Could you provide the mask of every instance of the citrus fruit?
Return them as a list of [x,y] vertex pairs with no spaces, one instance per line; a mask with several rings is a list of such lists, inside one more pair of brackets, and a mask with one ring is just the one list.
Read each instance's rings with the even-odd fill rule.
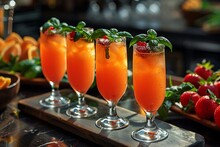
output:
[[14,32],[13,32],[7,37],[6,37],[5,41],[9,41],[13,40],[20,44],[22,44],[23,40],[20,35]]
[[39,52],[37,47],[35,46],[33,46],[29,48],[28,51],[28,59],[30,60],[34,58],[39,57]]
[[20,58],[21,54],[21,48],[19,44],[13,41],[10,41],[6,43],[3,47],[0,55],[1,55],[3,61],[7,63],[10,61],[11,56],[18,56],[18,60]]
[[0,90],[3,89],[7,88],[10,84],[11,82],[11,78],[0,76]]

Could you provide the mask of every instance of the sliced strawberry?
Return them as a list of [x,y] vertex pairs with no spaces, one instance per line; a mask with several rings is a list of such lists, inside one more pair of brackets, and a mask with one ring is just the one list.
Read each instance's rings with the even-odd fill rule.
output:
[[184,78],[183,81],[184,82],[190,82],[192,84],[197,88],[200,86],[199,82],[202,78],[196,74],[192,73],[187,74]]
[[149,53],[150,52],[150,48],[149,48],[147,43],[145,42],[138,41],[137,44],[136,49],[138,52],[145,53]]
[[108,36],[105,37],[104,35],[104,37],[99,39],[98,42],[100,44],[107,47],[109,46],[111,42],[110,41],[107,37]]
[[71,40],[75,40],[74,39],[76,33],[77,32],[73,31],[72,32],[71,31],[69,35]]
[[209,96],[202,96],[197,102],[195,106],[195,110],[198,117],[205,119],[212,119],[214,116],[215,109],[219,106],[218,105],[212,98],[211,100]]

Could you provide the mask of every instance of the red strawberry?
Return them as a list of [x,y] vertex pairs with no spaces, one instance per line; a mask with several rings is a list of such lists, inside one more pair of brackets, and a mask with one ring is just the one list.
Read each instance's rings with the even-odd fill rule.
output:
[[70,39],[73,40],[74,40],[74,38],[76,33],[77,32],[73,31],[69,33]]
[[149,45],[145,42],[138,41],[137,43],[136,50],[139,52],[144,53],[148,53],[150,50],[148,46],[146,45]]
[[218,94],[217,98],[220,98],[220,81],[216,81],[214,84],[214,85],[216,88],[218,92]]
[[186,91],[182,93],[180,97],[180,101],[182,105],[183,106],[185,111],[190,111],[194,110],[194,108],[196,104],[200,97],[198,93],[193,91]]
[[201,96],[210,95],[207,90],[208,90],[208,89],[214,93],[216,97],[219,97],[219,92],[217,88],[217,87],[212,84],[203,84],[205,85],[201,85],[198,89],[198,94]]
[[51,32],[52,31],[55,29],[53,26],[51,26],[48,28],[47,29],[45,32],[48,36]]
[[98,39],[98,43],[104,46],[108,47],[110,44],[111,43],[107,36],[103,36],[102,38]]
[[196,74],[192,73],[187,74],[184,78],[183,81],[184,82],[189,82],[195,86],[197,89],[200,85],[199,82],[201,79],[201,77]]
[[206,60],[203,60],[201,64],[197,64],[197,65],[194,70],[194,72],[200,76],[204,79],[206,80],[210,77],[212,76],[213,72],[212,70],[213,66],[210,62],[206,62]]
[[211,100],[209,96],[202,96],[197,102],[195,106],[195,110],[197,115],[198,115],[198,117],[205,119],[212,119],[214,116],[215,109],[219,106],[218,105],[212,98]]
[[220,127],[220,105],[215,109],[214,116],[214,120],[217,126]]

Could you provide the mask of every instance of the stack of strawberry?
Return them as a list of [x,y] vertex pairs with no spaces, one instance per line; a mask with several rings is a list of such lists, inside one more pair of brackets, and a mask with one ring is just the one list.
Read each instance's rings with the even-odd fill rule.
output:
[[194,70],[194,72],[189,73],[185,76],[183,81],[185,82],[189,82],[195,86],[195,89],[190,91],[186,91],[181,94],[180,99],[184,111],[191,111],[195,112],[197,116],[203,119],[213,120],[214,118],[214,121],[219,128],[220,126],[220,80],[219,82],[220,77],[219,74],[220,72],[218,71],[215,72],[212,70],[213,66],[210,62],[206,62],[204,59],[201,64],[197,64],[197,65]]

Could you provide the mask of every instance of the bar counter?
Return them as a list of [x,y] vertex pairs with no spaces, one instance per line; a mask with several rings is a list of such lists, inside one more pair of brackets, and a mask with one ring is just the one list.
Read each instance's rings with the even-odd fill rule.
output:
[[[99,144],[99,142],[92,141],[83,137],[78,136],[77,134],[67,130],[59,128],[51,122],[49,123],[44,120],[40,119],[18,109],[18,103],[20,100],[24,100],[31,97],[50,92],[50,87],[47,85],[21,83],[20,91],[18,95],[15,100],[8,105],[6,109],[2,110],[0,116],[0,146],[13,146],[24,147],[22,146],[31,147],[42,147],[47,146],[49,147],[60,146],[64,147],[69,146],[103,146],[103,144]],[[165,120],[165,122],[176,126],[184,131],[191,131],[200,137],[200,135],[204,137],[204,142],[194,142],[191,146],[204,146],[211,147],[220,145],[219,135],[219,131],[211,129],[194,121],[190,120],[179,114],[170,111],[168,119]],[[132,111],[142,114],[144,114],[139,107],[135,101],[134,97],[132,95],[132,90],[128,89],[124,96],[117,105],[119,106]],[[93,89],[89,90],[88,94],[102,99],[98,93],[97,89]],[[140,144],[137,146],[157,146],[157,143],[153,143],[151,144]],[[63,87],[61,84],[61,89],[71,89],[69,85],[65,84]],[[178,85],[178,81],[182,79],[177,77],[177,80],[173,83]],[[183,144],[177,144],[174,146],[185,146],[183,142]],[[130,134],[124,134],[127,135],[130,137]],[[106,146],[110,146],[107,143]]]

